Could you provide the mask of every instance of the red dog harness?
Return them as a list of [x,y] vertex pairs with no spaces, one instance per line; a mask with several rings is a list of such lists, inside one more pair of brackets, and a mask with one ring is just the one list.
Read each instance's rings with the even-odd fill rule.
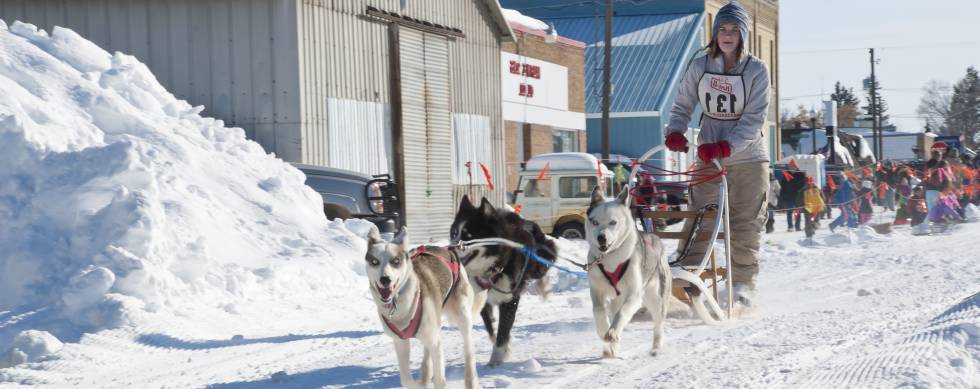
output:
[[459,283],[459,275],[460,263],[458,258],[450,251],[452,255],[451,258],[446,258],[430,251],[424,246],[418,246],[411,257],[413,260],[417,257],[424,254],[438,259],[451,271],[452,277],[452,282],[443,300],[443,306],[447,302],[449,297]]
[[[457,286],[459,282],[460,274],[459,275],[460,263],[457,257],[454,254],[451,259],[436,254],[426,249],[426,246],[419,246],[411,256],[412,260],[423,254],[431,256],[440,260],[452,273],[452,282],[443,300],[443,306],[447,302],[449,297]],[[388,328],[400,338],[406,340],[416,337],[421,321],[423,307],[422,298],[422,289],[419,287],[416,311],[408,326],[403,329],[399,329],[384,316],[382,318]]]
[[601,263],[597,264],[600,270],[604,276],[613,287],[618,297],[621,293],[618,287],[618,284],[628,267],[630,260],[628,260],[618,265],[613,273],[607,272]]
[[415,337],[418,331],[422,315],[423,306],[422,301],[421,287],[419,287],[417,306],[414,316],[405,329],[400,330],[385,317],[382,315],[383,320],[389,329],[397,335],[400,339],[406,340]]

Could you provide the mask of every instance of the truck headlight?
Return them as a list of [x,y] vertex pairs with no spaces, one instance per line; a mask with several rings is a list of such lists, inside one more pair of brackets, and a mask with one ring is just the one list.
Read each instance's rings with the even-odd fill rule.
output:
[[373,182],[368,185],[367,189],[367,193],[369,198],[378,198],[376,199],[368,201],[371,211],[377,214],[381,214],[384,213],[384,200],[380,198],[384,195],[383,194],[381,184],[380,182]]

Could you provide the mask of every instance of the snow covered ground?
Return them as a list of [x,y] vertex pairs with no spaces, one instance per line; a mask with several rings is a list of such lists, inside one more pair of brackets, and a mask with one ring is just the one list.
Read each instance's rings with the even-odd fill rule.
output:
[[[316,194],[302,185],[302,174],[245,139],[242,131],[198,115],[199,110],[167,93],[143,65],[130,56],[106,53],[66,29],[43,33],[27,25],[0,26],[0,244],[0,387],[205,387],[226,388],[393,387],[400,381],[390,340],[383,334],[362,272],[364,221],[330,222],[322,219]],[[677,311],[668,319],[666,344],[659,356],[648,356],[653,331],[649,322],[632,322],[623,333],[622,359],[602,360],[600,340],[594,329],[587,286],[571,277],[558,275],[557,292],[546,302],[530,295],[523,299],[513,334],[512,361],[493,369],[485,367],[492,347],[484,335],[475,339],[481,384],[486,387],[817,387],[980,388],[980,223],[957,225],[940,235],[912,237],[907,227],[882,236],[869,229],[820,231],[812,242],[797,232],[765,235],[757,309],[738,320],[711,327]],[[462,387],[462,348],[456,331],[446,327],[444,339],[450,387]],[[563,255],[582,258],[583,242],[559,241]],[[416,365],[422,353],[416,344],[412,351]]]

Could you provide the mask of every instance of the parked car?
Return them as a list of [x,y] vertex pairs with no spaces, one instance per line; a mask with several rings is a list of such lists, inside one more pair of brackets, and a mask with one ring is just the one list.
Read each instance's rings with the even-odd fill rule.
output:
[[590,203],[592,190],[598,185],[602,188],[605,196],[610,196],[612,187],[612,172],[591,155],[586,153],[567,153],[544,154],[533,157],[524,163],[519,174],[518,188],[515,192],[515,209],[520,209],[521,216],[538,223],[544,232],[568,239],[583,239],[585,235],[584,229],[585,215]]
[[320,194],[323,200],[323,211],[328,219],[341,219],[358,218],[367,220],[377,225],[381,232],[396,232],[401,225],[400,210],[397,184],[386,174],[373,176],[355,171],[298,164],[293,164],[306,175],[306,184]]

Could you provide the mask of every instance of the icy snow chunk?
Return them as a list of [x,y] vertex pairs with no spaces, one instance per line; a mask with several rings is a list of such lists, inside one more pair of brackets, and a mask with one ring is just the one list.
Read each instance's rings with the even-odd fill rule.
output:
[[524,362],[522,366],[522,370],[529,373],[536,373],[542,371],[542,366],[535,358],[531,358]]
[[968,204],[965,208],[965,216],[968,221],[972,222],[976,222],[980,221],[980,208],[979,208],[973,204]]
[[871,295],[872,293],[865,289],[860,289],[857,291],[857,295],[862,297]]
[[495,377],[494,380],[494,386],[500,388],[505,388],[513,386],[514,382],[513,380],[507,377]]
[[0,368],[10,367],[25,362],[34,362],[59,351],[64,347],[63,343],[55,337],[46,331],[28,330],[20,332],[14,339],[10,350],[0,356]]
[[68,285],[62,292],[62,301],[70,311],[79,311],[102,301],[105,295],[110,289],[115,281],[115,276],[109,269],[102,267],[90,267],[70,279]]

